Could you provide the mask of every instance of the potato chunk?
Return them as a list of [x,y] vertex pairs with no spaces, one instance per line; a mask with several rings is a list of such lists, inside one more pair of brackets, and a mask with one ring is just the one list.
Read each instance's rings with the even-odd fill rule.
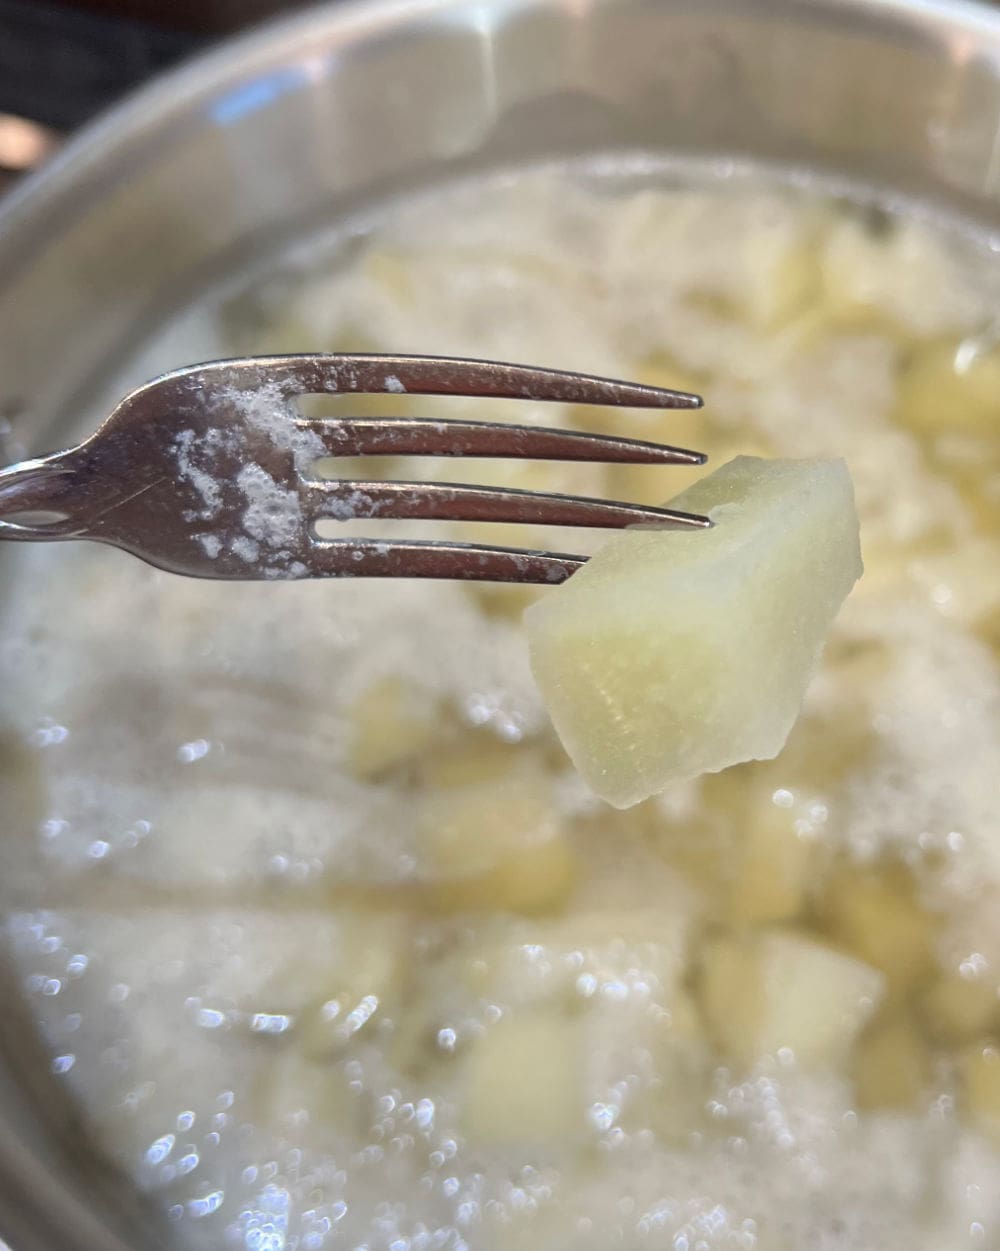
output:
[[371,686],[351,707],[351,736],[349,746],[348,767],[354,775],[367,780],[373,779],[416,758],[431,745],[438,726],[438,711],[431,696],[395,676],[389,676]]
[[912,1020],[904,1016],[879,1022],[866,1031],[859,1041],[853,1063],[853,1073],[858,1107],[864,1110],[884,1108],[907,1109],[915,1107],[931,1081],[931,1063],[927,1048]]
[[702,1008],[717,1045],[738,1063],[748,1065],[760,1057],[788,1049],[800,1065],[809,1068],[839,1068],[882,995],[882,979],[876,970],[833,948],[791,931],[774,929],[752,940],[735,936],[720,937],[705,951],[701,979]]
[[935,965],[934,948],[940,925],[940,919],[922,907],[916,895],[916,883],[906,870],[896,864],[877,868],[845,868],[831,878],[823,905],[828,925],[834,935],[862,959],[885,974],[888,992],[895,998],[901,998],[932,973]]
[[477,1143],[550,1147],[571,1144],[584,1130],[584,1111],[579,1026],[570,1019],[551,1012],[539,1011],[507,1017],[493,1026],[472,1050],[466,1072],[466,1087],[463,1120],[470,1139]]
[[532,606],[525,615],[534,674],[560,738],[578,770],[595,791],[615,807],[627,807],[681,779],[719,770],[742,760],[772,758],[780,751],[795,719],[833,617],[861,571],[858,526],[850,477],[844,462],[772,461],[740,456],[674,499],[675,508],[709,515],[716,524],[710,531],[676,532],[636,529],[615,538],[567,582]]
[[970,1047],[963,1057],[960,1066],[965,1109],[968,1116],[978,1128],[996,1143],[1000,1143],[1000,1050],[992,1043],[982,1043]]
[[1000,1017],[1000,999],[996,985],[989,980],[970,979],[954,973],[943,975],[930,986],[920,1001],[919,1008],[922,1023],[930,1036],[937,1041],[945,1043],[971,1042],[994,1029]]
[[549,778],[528,764],[508,769],[504,774],[442,789],[424,798],[417,808],[416,831],[431,874],[426,899],[433,909],[446,912],[482,909],[503,909],[530,914],[552,911],[563,905],[576,880],[576,857]]

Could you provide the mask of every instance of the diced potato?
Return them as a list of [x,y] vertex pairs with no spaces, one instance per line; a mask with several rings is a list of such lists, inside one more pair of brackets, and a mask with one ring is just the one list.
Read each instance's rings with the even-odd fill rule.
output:
[[853,1061],[853,1073],[858,1104],[861,1109],[893,1108],[908,1109],[915,1107],[930,1083],[931,1074],[930,1057],[914,1021],[908,1017],[898,1016],[874,1023],[859,1039]]
[[837,322],[851,328],[870,329],[903,341],[917,337],[964,333],[982,320],[982,303],[958,273],[953,251],[934,237],[921,222],[880,219],[888,229],[873,230],[870,223],[855,216],[843,220],[830,231],[820,257],[825,306],[836,315]]
[[671,290],[684,301],[765,328],[774,327],[804,302],[817,282],[811,244],[811,217],[799,206],[770,195],[754,196],[745,203],[737,229],[733,228],[732,208],[697,188],[666,198],[656,191],[641,191],[625,200],[608,227],[608,261],[610,272],[627,276],[654,263],[671,276]]
[[360,1099],[350,1091],[348,1080],[341,1067],[334,1064],[312,1062],[292,1048],[274,1057],[252,1087],[255,1117],[263,1126],[294,1141],[324,1142],[339,1135],[347,1136],[360,1130]]
[[843,462],[765,461],[741,456],[672,501],[678,509],[710,514],[716,526],[708,531],[633,530],[614,539],[568,581],[531,607],[525,615],[533,671],[560,737],[577,768],[592,788],[615,807],[626,807],[678,780],[752,758],[772,758],[781,748],[794,721],[832,619],[861,570],[857,520],[849,474]]
[[1000,1048],[993,1044],[980,1043],[970,1047],[962,1059],[960,1069],[962,1081],[964,1107],[967,1115],[974,1124],[1000,1145]]
[[465,737],[460,741],[438,749],[421,761],[420,778],[423,785],[432,790],[452,789],[494,781],[508,777],[516,769],[532,769],[535,760],[529,758],[530,749],[522,744],[509,744],[491,733],[481,731]]
[[1000,1023],[1000,997],[995,983],[985,979],[970,979],[957,974],[943,975],[930,986],[919,1001],[920,1016],[924,1027],[932,1038],[945,1043],[969,1042],[991,1031]]
[[672,1003],[684,968],[688,937],[693,911],[692,904],[682,890],[664,898],[662,909],[637,906],[633,909],[591,909],[577,912],[553,924],[550,941],[554,949],[568,954],[579,953],[575,962],[578,974],[585,978],[592,994],[600,1000],[610,984],[616,991],[641,981],[645,992]]
[[373,685],[358,699],[350,710],[351,726],[348,766],[356,776],[367,779],[376,778],[415,759],[428,749],[439,732],[440,712],[431,696],[400,677],[388,676]]
[[883,979],[875,969],[833,948],[790,931],[768,932],[761,941],[759,956],[765,1008],[757,1043],[759,1053],[774,1054],[781,1048],[789,1048],[802,1066],[841,1066],[855,1038],[871,1016],[883,993]]
[[671,999],[669,1020],[651,1049],[655,1070],[655,1091],[641,1100],[629,1119],[638,1125],[651,1124],[661,1141],[672,1146],[682,1146],[705,1125],[711,1059],[694,1002],[685,991],[678,989]]
[[770,281],[760,287],[755,307],[751,309],[754,322],[763,328],[774,331],[815,303],[821,296],[822,278],[815,240],[808,238],[797,241],[781,258]]
[[854,1040],[874,1010],[882,992],[882,979],[875,970],[835,949],[791,931],[772,930],[753,940],[742,934],[718,939],[705,950],[700,989],[703,1013],[718,1046],[741,1065],[788,1048],[799,1064],[811,1068],[841,1067]]
[[362,261],[362,267],[366,275],[375,285],[384,289],[391,297],[393,301],[403,305],[411,303],[413,295],[414,267],[412,259],[393,251],[384,248],[372,247],[365,254]]
[[432,906],[447,911],[489,908],[534,913],[557,909],[568,896],[576,879],[576,858],[549,781],[539,770],[518,767],[499,777],[455,786],[423,797],[417,817],[418,838],[432,877],[427,896]]
[[731,903],[734,863],[736,858],[735,833],[730,823],[719,815],[702,798],[695,813],[662,818],[653,826],[652,833],[657,850],[669,867],[681,874],[684,880],[697,891],[702,905],[714,919],[723,922],[728,918]]
[[[475,997],[515,1009],[527,1004],[558,1006],[564,1011],[599,1010],[605,1005],[617,1016],[625,999],[648,1007],[651,999],[666,1006],[671,1015],[670,1032],[679,1032],[681,1026],[673,1020],[675,1000],[684,994],[679,984],[685,968],[689,933],[694,913],[694,902],[680,883],[662,892],[662,906],[606,907],[575,904],[574,909],[563,916],[528,921],[497,915],[476,926],[474,942],[458,951],[448,965],[448,981],[472,991]],[[685,1017],[684,1030],[692,1024]]]
[[743,935],[719,935],[702,946],[698,993],[709,1036],[720,1051],[741,1066],[747,1066],[755,1059],[765,1008],[761,985],[761,971],[756,946]]
[[569,1147],[577,1143],[584,1128],[580,1023],[552,1012],[530,1012],[501,1019],[471,1048],[464,1077],[463,1125],[473,1143],[507,1146]]
[[955,431],[994,435],[1000,425],[1000,353],[996,350],[979,352],[965,348],[961,342],[952,339],[918,349],[902,371],[898,385],[897,418],[902,424],[922,435],[933,437]]
[[804,907],[809,883],[813,846],[809,839],[796,832],[795,823],[797,816],[794,809],[785,808],[772,797],[748,813],[745,840],[740,852],[740,863],[732,889],[731,917],[737,923],[758,923],[788,920],[797,916]]
[[[1000,536],[980,536],[963,539],[959,547],[946,553],[929,555],[910,562],[908,571],[911,578],[921,586],[943,617],[973,628],[989,620],[995,621],[1000,611]],[[1000,430],[1000,410],[998,410],[998,430]]]
[[934,945],[939,926],[938,918],[922,907],[915,896],[915,885],[911,876],[899,866],[881,868],[845,868],[832,877],[822,906],[833,934],[862,959],[885,974],[889,993],[895,997],[904,994],[932,972],[935,965]]
[[394,1005],[402,988],[408,963],[409,942],[405,917],[401,914],[345,912],[341,919],[343,936],[339,957],[317,989],[317,993],[297,1021],[297,1035],[301,1052],[311,1059],[322,1060],[342,1053],[354,1038],[384,1016],[387,1005]]
[[5,838],[34,835],[44,817],[46,799],[38,752],[30,750],[20,737],[10,732],[0,730],[0,810]]
[[729,836],[725,855],[726,885],[723,916],[735,924],[755,924],[792,919],[803,910],[813,874],[815,844],[810,835],[813,829],[814,792],[796,784],[794,766],[784,768],[785,752],[775,762],[747,764],[703,780],[702,796],[704,805],[725,825]]

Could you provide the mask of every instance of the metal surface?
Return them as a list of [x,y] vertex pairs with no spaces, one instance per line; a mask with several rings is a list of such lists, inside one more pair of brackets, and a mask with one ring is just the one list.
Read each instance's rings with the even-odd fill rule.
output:
[[[665,528],[706,528],[709,519],[668,509],[554,494],[450,483],[332,480],[318,476],[316,465],[326,457],[387,455],[471,456],[646,464],[702,465],[703,454],[631,439],[503,423],[405,418],[307,418],[295,404],[302,395],[391,393],[484,397],[662,409],[697,408],[702,401],[692,394],[573,373],[494,362],[446,358],[357,354],[247,358],[185,368],[143,385],[124,399],[94,435],[76,447],[0,470],[0,539],[35,542],[89,540],[111,544],[169,572],[200,578],[232,580],[285,580],[318,577],[414,577],[550,584],[562,582],[586,561],[583,556],[467,543],[316,536],[318,520],[427,519],[621,528],[636,523],[655,523]],[[249,488],[262,480],[271,499],[279,492],[284,505],[275,519],[250,513],[244,475],[250,472]],[[266,421],[255,402],[267,394]]]
[[[1000,15],[986,5],[938,0],[372,0],[312,11],[228,45],[144,91],[63,149],[40,176],[18,188],[0,210],[0,409],[11,425],[10,442],[29,451],[57,446],[94,391],[113,377],[132,344],[220,276],[265,258],[304,231],[387,194],[504,164],[593,153],[705,154],[794,166],[925,198],[994,227],[1000,222]],[[145,1251],[161,1238],[160,1226],[113,1176],[72,1145],[73,1119],[65,1105],[45,1098],[51,1079],[37,1049],[27,1046],[13,1006],[4,1013],[5,1059],[0,1069],[0,1232],[20,1251]]]

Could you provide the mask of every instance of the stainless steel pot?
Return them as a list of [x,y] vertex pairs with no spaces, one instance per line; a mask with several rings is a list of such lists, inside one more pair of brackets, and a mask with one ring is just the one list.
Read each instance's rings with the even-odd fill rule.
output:
[[[155,84],[90,128],[0,208],[0,414],[10,420],[16,441],[34,450],[50,444],[119,366],[131,345],[220,277],[267,256],[289,240],[366,202],[477,169],[557,155],[635,151],[726,155],[818,170],[940,203],[993,228],[1000,226],[1000,11],[958,0],[371,0],[318,9],[234,41]],[[0,1233],[19,1251],[135,1251],[164,1244],[157,1221],[74,1142],[73,1115],[48,1099],[49,1077],[27,1042],[11,985],[6,991],[0,1080]]]

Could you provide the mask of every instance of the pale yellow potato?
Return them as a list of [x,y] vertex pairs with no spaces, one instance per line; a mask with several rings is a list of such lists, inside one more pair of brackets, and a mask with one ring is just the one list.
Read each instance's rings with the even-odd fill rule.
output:
[[466,733],[460,740],[441,746],[420,762],[420,778],[423,785],[432,790],[460,788],[464,786],[490,782],[510,776],[512,770],[524,769],[531,770],[540,768],[534,749],[523,744],[510,744],[488,732],[481,732],[470,734]]
[[937,436],[955,431],[994,436],[1000,422],[1000,352],[996,349],[979,351],[971,341],[965,345],[960,340],[950,339],[916,349],[901,374],[898,386],[897,417],[901,424],[924,436]]
[[[922,588],[943,617],[965,626],[974,628],[989,622],[995,623],[1000,613],[1000,536],[968,536],[958,549],[942,553],[929,553],[909,562],[907,574]],[[1000,425],[1000,409],[996,417]]]
[[833,934],[860,957],[885,975],[889,994],[901,996],[931,974],[936,967],[934,945],[940,927],[939,919],[923,907],[915,896],[915,883],[903,869],[893,867],[882,869],[857,867],[842,870],[831,878],[824,898],[823,909]]
[[759,950],[761,984],[765,1007],[757,1040],[760,1054],[776,1054],[781,1048],[789,1048],[800,1065],[837,1068],[843,1064],[850,1047],[882,997],[884,984],[877,970],[825,944],[789,931],[775,930],[764,934]]
[[950,1044],[970,1042],[994,1029],[1000,1021],[1000,998],[994,979],[971,979],[955,973],[942,976],[930,985],[920,999],[918,1006],[922,1023],[928,1034],[937,1041]]
[[811,816],[815,793],[811,786],[798,785],[796,776],[802,766],[791,744],[776,762],[747,765],[703,780],[702,797],[723,827],[728,847],[723,864],[725,887],[720,901],[722,917],[735,924],[758,924],[795,919],[804,909],[814,876],[817,850]]
[[796,211],[775,197],[763,197],[744,211],[737,228],[723,222],[727,215],[726,207],[698,189],[687,189],[669,201],[655,191],[643,190],[625,200],[609,225],[608,260],[614,273],[633,274],[654,264],[670,277],[671,294],[688,304],[702,306],[763,329],[773,329],[810,298],[819,281],[812,239],[818,214]]
[[801,913],[805,905],[810,880],[813,844],[795,831],[795,815],[767,799],[762,805],[748,814],[744,843],[740,852],[740,864],[732,887],[731,915],[734,922],[756,924],[792,919]]
[[296,1021],[296,1035],[301,1053],[312,1060],[325,1060],[343,1053],[359,1035],[369,1032],[398,1002],[409,965],[410,951],[407,920],[404,914],[381,911],[344,911],[339,917],[344,942],[324,975],[313,974],[315,990],[308,1005]]
[[633,530],[612,540],[571,579],[529,608],[525,615],[532,669],[558,734],[581,775],[600,796],[616,807],[627,807],[677,781],[749,759],[775,757],[787,738],[834,615],[862,569],[851,479],[843,462],[761,460],[740,456],[672,501],[678,509],[709,514],[716,525],[708,531]]
[[960,1066],[963,1105],[966,1114],[975,1125],[1000,1145],[1000,1049],[992,1043],[980,1043],[972,1046],[963,1055]]
[[398,675],[388,675],[369,687],[355,702],[349,711],[350,731],[347,766],[357,776],[364,779],[374,779],[419,757],[432,744],[439,729],[440,715],[428,693]]
[[584,1130],[581,1023],[554,1012],[526,1010],[522,1014],[505,1017],[488,1029],[484,1036],[471,1047],[464,1076],[463,1126],[470,1140],[478,1144],[539,1147],[571,1147]]
[[694,916],[693,904],[681,890],[664,895],[661,909],[639,906],[632,908],[594,908],[574,913],[551,924],[549,941],[553,949],[566,954],[579,953],[575,965],[580,976],[586,977],[593,988],[589,993],[600,997],[607,985],[626,986],[640,980],[658,997],[672,1004],[684,969],[688,938]]
[[362,1105],[359,1096],[351,1091],[348,1078],[339,1064],[312,1061],[292,1046],[278,1053],[263,1068],[253,1090],[254,1118],[258,1124],[288,1140],[328,1145],[339,1136],[348,1138],[362,1130]]
[[534,913],[554,910],[566,900],[577,877],[577,859],[556,802],[551,780],[530,763],[517,765],[499,776],[457,785],[421,796],[417,811],[417,839],[430,875],[426,895],[431,906],[447,912],[482,908]]
[[880,1000],[884,983],[877,971],[838,950],[795,931],[775,929],[752,935],[744,933],[723,937],[708,945],[703,952],[700,986],[701,1005],[715,1043],[741,1066],[786,1050],[805,1068],[834,1069],[842,1067],[853,1043]]
[[861,328],[903,341],[932,336],[965,333],[983,321],[983,301],[959,275],[954,254],[918,222],[886,219],[883,230],[873,230],[870,223],[853,214],[835,223],[825,238],[819,255],[823,303],[840,324]]
[[761,972],[756,945],[743,934],[725,934],[706,941],[701,948],[698,996],[710,1040],[723,1054],[744,1066],[750,1065],[757,1056],[757,1040],[760,1034],[765,1008],[761,987]]
[[474,942],[459,949],[447,962],[446,981],[467,989],[480,998],[507,1007],[545,1004],[571,1013],[610,1004],[613,1012],[622,995],[647,1003],[651,999],[666,1006],[670,1014],[669,1031],[690,1038],[696,1031],[694,1018],[685,1010],[689,1006],[680,983],[685,971],[689,941],[697,914],[697,902],[677,880],[662,880],[658,885],[659,906],[637,904],[633,907],[577,903],[573,910],[561,916],[525,919],[496,913],[475,923]]
[[650,1123],[661,1141],[672,1146],[682,1146],[706,1126],[708,1116],[706,1105],[709,1095],[711,1059],[705,1044],[702,1025],[696,1005],[690,995],[681,988],[671,994],[668,1019],[657,1033],[651,1049],[656,1070],[655,1088],[649,1097],[640,1101],[631,1118],[638,1125]]
[[907,1016],[898,1016],[874,1023],[859,1039],[853,1059],[852,1069],[858,1106],[864,1110],[881,1108],[910,1109],[915,1107],[930,1084],[931,1066],[929,1051],[915,1021]]

